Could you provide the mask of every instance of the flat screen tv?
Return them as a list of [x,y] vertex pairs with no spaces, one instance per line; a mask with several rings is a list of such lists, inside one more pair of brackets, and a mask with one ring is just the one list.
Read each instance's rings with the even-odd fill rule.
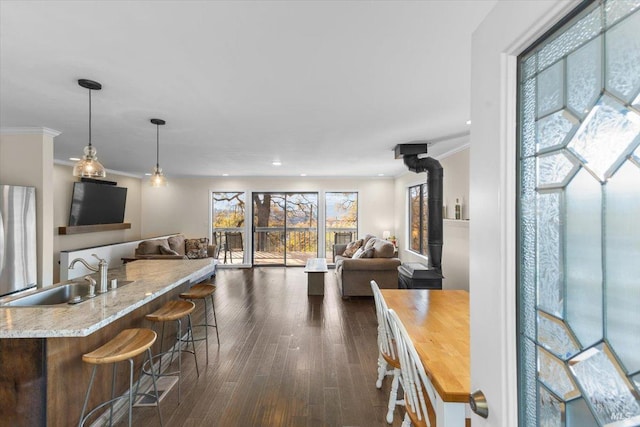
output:
[[124,218],[127,188],[119,187],[114,185],[91,183],[93,182],[75,182],[74,185],[68,226],[73,226],[102,224],[123,223]]

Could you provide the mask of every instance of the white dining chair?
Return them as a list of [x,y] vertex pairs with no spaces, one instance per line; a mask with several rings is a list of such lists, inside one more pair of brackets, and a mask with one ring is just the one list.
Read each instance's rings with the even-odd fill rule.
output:
[[393,421],[393,413],[397,405],[404,405],[404,400],[397,399],[401,371],[400,367],[400,363],[397,355],[395,339],[387,317],[388,310],[379,288],[376,282],[372,280],[370,283],[375,301],[378,324],[378,345],[379,349],[378,364],[378,374],[376,386],[379,390],[382,386],[382,382],[385,376],[393,375],[386,419],[390,425]]
[[404,392],[405,407],[406,411],[402,427],[428,427],[435,424],[435,412],[432,403],[436,401],[436,393],[427,377],[420,358],[404,326],[395,311],[391,309],[388,312],[388,319],[396,337],[397,351],[401,369],[401,382]]

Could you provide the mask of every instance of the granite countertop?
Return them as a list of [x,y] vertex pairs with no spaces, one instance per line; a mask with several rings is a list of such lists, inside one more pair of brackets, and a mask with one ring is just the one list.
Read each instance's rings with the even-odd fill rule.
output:
[[133,282],[78,304],[61,304],[53,306],[18,307],[0,307],[0,338],[44,338],[67,337],[84,337],[109,324],[187,281],[199,279],[214,272],[216,263],[212,258],[188,260],[140,260],[128,263],[119,268],[108,271],[108,280],[114,279]]

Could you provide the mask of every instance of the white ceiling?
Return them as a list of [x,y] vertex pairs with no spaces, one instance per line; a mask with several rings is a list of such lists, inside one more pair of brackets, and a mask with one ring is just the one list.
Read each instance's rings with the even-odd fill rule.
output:
[[[155,166],[156,128],[148,120],[155,117],[168,121],[160,130],[160,164],[168,176],[295,176],[305,172],[310,176],[354,176],[397,175],[407,170],[391,151],[398,142],[445,139],[429,148],[434,157],[468,141],[468,137],[449,138],[469,132],[471,34],[497,1],[272,1],[249,2],[171,1],[0,1],[0,127],[44,126],[63,132],[55,140],[55,157],[58,161],[80,156],[88,140],[88,91],[77,85],[78,78],[100,81],[104,89],[93,93],[93,142],[100,160],[107,169],[141,175]],[[271,164],[275,159],[283,163],[279,168]]]

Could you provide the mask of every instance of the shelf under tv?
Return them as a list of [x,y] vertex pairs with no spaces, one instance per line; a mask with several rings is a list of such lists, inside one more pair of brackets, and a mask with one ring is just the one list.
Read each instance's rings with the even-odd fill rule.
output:
[[131,229],[131,223],[113,223],[111,224],[98,224],[92,225],[70,226],[62,226],[58,227],[58,235],[65,235],[85,233],[102,231],[106,231],[126,229]]

